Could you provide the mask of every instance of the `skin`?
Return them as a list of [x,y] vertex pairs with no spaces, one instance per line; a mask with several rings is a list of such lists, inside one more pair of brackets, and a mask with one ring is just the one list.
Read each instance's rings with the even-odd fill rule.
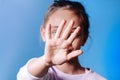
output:
[[80,20],[79,19],[72,11],[63,9],[59,9],[50,16],[45,28],[43,27],[42,26],[40,30],[43,41],[45,41],[46,42],[45,47],[44,55],[32,61],[28,64],[28,71],[33,75],[37,77],[41,77],[45,75],[50,67],[53,66],[54,66],[63,72],[69,74],[80,74],[85,73],[85,69],[80,65],[78,60],[78,56],[82,54],[82,52],[83,51],[79,50],[83,43],[83,40],[81,36],[78,36],[81,34],[82,30],[80,26],[78,26]]

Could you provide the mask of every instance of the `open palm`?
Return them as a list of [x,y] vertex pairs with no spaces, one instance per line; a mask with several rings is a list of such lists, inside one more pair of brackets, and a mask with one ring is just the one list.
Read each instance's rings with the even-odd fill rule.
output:
[[63,32],[63,30],[65,26],[66,21],[64,19],[59,26],[54,37],[50,36],[52,35],[51,32],[51,25],[47,25],[46,28],[46,32],[45,34],[46,38],[45,53],[44,55],[45,57],[46,62],[50,65],[54,65],[66,63],[64,62],[68,61],[73,58],[81,54],[82,52],[81,50],[77,50],[71,51],[73,50],[69,48],[71,47],[73,41],[76,37],[77,36],[79,31],[80,31],[80,27],[77,27],[73,33],[71,35],[71,31],[73,27],[74,22],[73,21],[73,20],[70,21],[68,25],[65,29]]

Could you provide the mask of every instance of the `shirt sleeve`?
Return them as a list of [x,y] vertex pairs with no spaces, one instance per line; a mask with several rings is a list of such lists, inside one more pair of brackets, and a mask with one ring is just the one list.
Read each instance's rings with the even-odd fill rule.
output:
[[51,77],[47,74],[44,76],[40,78],[34,76],[29,73],[28,70],[27,65],[28,67],[29,62],[33,60],[34,59],[36,58],[34,58],[30,60],[26,63],[28,64],[26,64],[22,67],[20,69],[18,73],[17,74],[17,80],[49,80],[49,77]]

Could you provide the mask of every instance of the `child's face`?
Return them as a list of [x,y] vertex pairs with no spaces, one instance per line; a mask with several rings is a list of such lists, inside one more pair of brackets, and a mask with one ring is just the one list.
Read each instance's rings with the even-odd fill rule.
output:
[[[78,27],[80,23],[80,20],[72,11],[63,9],[60,9],[56,11],[49,17],[48,23],[47,21],[46,26],[47,24],[51,24],[51,29],[52,37],[54,37],[54,33],[56,32],[59,25],[63,19],[67,21],[66,22],[65,29],[66,27],[70,21],[71,20],[73,20],[75,22],[73,28],[72,32],[73,30],[74,32],[74,29]],[[75,38],[71,46],[69,46],[73,48],[73,50],[81,49],[80,48],[83,43],[83,40],[81,36],[79,36]],[[65,30],[64,28],[63,30]]]

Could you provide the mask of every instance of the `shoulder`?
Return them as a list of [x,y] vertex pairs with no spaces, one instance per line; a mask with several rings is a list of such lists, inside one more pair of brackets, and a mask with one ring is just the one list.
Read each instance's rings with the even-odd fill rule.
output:
[[104,78],[104,77],[90,69],[86,69],[86,76],[88,79],[89,80],[108,80]]

